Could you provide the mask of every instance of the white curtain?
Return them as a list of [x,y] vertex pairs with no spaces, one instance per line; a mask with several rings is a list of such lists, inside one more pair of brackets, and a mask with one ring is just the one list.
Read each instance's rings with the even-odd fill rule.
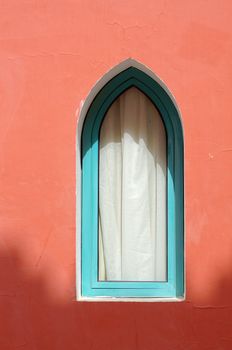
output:
[[166,281],[166,146],[166,134],[161,118],[157,110],[150,100],[138,89],[133,87],[124,92],[112,105],[108,111],[103,122],[100,134],[99,179],[99,280],[118,281]]

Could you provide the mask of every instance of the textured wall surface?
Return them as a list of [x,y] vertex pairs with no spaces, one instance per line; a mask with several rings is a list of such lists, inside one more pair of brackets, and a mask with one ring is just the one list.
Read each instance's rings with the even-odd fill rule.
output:
[[[232,99],[231,92],[232,70],[232,2],[228,0],[195,1],[177,0],[169,1],[155,0],[81,0],[0,0],[0,349],[48,350],[110,350],[155,350],[228,350],[232,348],[232,188],[231,183],[232,161]],[[186,277],[186,301],[179,303],[82,303],[75,301],[75,147],[77,116],[76,111],[96,81],[113,66],[130,56],[151,68],[166,84],[175,96],[183,117],[185,141]]]

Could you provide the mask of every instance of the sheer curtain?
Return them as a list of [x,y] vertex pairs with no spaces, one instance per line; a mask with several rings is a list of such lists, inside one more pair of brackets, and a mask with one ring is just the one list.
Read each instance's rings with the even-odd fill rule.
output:
[[99,280],[116,281],[166,281],[166,276],[166,175],[166,133],[160,116],[157,110],[150,100],[138,89],[133,87],[124,92],[112,105],[108,111],[103,122],[100,134],[99,163]]

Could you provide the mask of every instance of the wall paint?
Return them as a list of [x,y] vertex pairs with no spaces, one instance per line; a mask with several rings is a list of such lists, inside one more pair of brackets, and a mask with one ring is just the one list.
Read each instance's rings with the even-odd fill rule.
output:
[[[112,349],[130,350],[231,349],[232,295],[232,193],[231,180],[232,158],[231,77],[232,35],[231,18],[232,4],[230,0],[192,1],[151,1],[128,0],[86,1],[59,0],[55,1],[1,0],[0,5],[0,250],[0,349],[70,349],[93,350]],[[185,138],[186,246],[186,301],[179,303],[85,303],[75,301],[75,149],[77,120],[76,111],[98,79],[112,67],[130,56],[149,67],[162,79],[174,95],[182,114]]]

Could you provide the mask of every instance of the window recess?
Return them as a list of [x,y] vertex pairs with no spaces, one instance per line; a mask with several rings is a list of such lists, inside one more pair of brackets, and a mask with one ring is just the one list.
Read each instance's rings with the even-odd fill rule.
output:
[[82,133],[82,218],[81,241],[81,293],[83,297],[154,298],[174,298],[183,296],[183,256],[184,252],[183,235],[183,140],[182,129],[178,113],[171,99],[161,86],[149,76],[136,68],[131,67],[117,75],[105,85],[95,98],[87,113]]

